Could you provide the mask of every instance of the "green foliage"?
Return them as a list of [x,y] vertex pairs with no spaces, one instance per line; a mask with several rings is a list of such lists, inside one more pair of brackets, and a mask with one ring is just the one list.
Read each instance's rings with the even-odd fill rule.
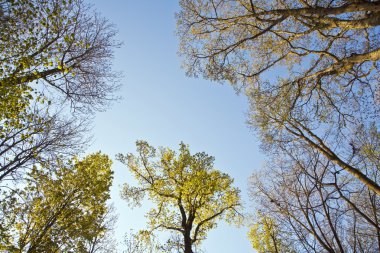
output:
[[[87,248],[92,242],[94,238],[101,237],[107,232],[107,228],[103,222],[108,210],[106,202],[110,197],[110,189],[112,182],[111,160],[107,156],[100,153],[94,153],[82,159],[74,158],[66,162],[59,160],[56,165],[47,164],[44,168],[34,167],[30,172],[24,189],[13,192],[12,196],[4,203],[3,208],[7,227],[10,228],[7,237],[3,237],[0,242],[0,248],[9,252],[55,252],[60,251],[88,252]],[[54,170],[48,166],[55,166]]]
[[158,229],[181,233],[184,237],[184,244],[186,248],[187,240],[192,244],[200,242],[206,238],[207,232],[216,227],[218,220],[225,220],[231,223],[238,223],[241,217],[238,212],[240,205],[239,189],[232,187],[233,180],[228,175],[217,170],[213,166],[214,158],[203,152],[192,155],[187,145],[181,143],[178,155],[172,150],[168,148],[162,148],[158,151],[144,141],[137,141],[137,155],[131,154],[126,155],[118,154],[117,159],[128,166],[138,183],[138,188],[125,184],[122,196],[132,205],[140,204],[142,199],[146,195],[156,205],[146,215],[151,231]]
[[[104,219],[109,210],[104,203],[110,198],[109,191],[112,181],[111,162],[108,157],[99,153],[88,156],[81,160],[75,157],[67,162],[67,157],[78,153],[88,138],[83,138],[82,133],[87,131],[87,118],[92,111],[103,109],[117,85],[116,74],[112,71],[110,60],[113,55],[113,49],[119,45],[114,39],[116,32],[113,26],[96,14],[90,6],[81,0],[0,0],[0,152],[1,156],[0,169],[0,202],[0,249],[9,252],[50,252],[74,250],[76,252],[84,252],[91,243],[98,242],[107,230]],[[20,184],[12,184],[21,178]]]
[[[21,0],[17,1],[0,1],[0,140],[0,152],[5,159],[0,165],[0,181],[20,176],[18,172],[33,164],[37,164],[38,158],[50,159],[57,154],[77,153],[82,143],[80,134],[86,131],[86,119],[89,112],[102,109],[112,98],[112,93],[117,87],[117,75],[112,70],[110,60],[113,56],[113,49],[119,45],[114,39],[116,32],[113,26],[97,15],[91,7],[82,0],[53,1],[39,0]],[[56,114],[67,113],[63,117]]]
[[[87,103],[100,103],[112,91],[113,75],[109,67],[109,60],[112,56],[112,48],[119,44],[113,40],[116,31],[104,20],[98,17],[92,17],[93,11],[80,0],[59,1],[29,0],[21,0],[19,1],[0,1],[0,10],[2,22],[0,29],[1,34],[0,47],[1,56],[0,77],[0,89],[1,105],[6,105],[0,107],[0,119],[7,118],[14,114],[19,115],[26,106],[33,100],[39,100],[32,92],[38,90],[37,82],[39,82],[65,96],[69,100],[78,102],[89,108],[92,106],[82,104],[87,96]],[[81,86],[87,83],[86,92]]]
[[257,220],[251,227],[248,233],[248,237],[251,243],[253,248],[259,253],[266,253],[295,252],[285,246],[281,238],[283,235],[276,223],[273,219],[266,215],[258,213],[256,218]]
[[[15,127],[19,127],[24,116],[25,110],[33,99],[33,91],[36,89],[27,84],[40,78],[39,72],[48,71],[48,66],[53,64],[51,57],[54,53],[53,50],[49,52],[42,46],[48,39],[46,31],[36,22],[38,19],[43,20],[50,18],[58,18],[63,10],[69,6],[66,4],[61,5],[53,14],[48,15],[43,2],[22,0],[20,1],[9,1],[1,3],[0,7],[3,20],[1,28],[2,39],[0,45],[1,58],[0,79],[0,95],[1,99],[0,120]],[[49,34],[54,34],[54,31],[58,31],[58,27],[53,25]],[[46,1],[45,5],[48,5]]]

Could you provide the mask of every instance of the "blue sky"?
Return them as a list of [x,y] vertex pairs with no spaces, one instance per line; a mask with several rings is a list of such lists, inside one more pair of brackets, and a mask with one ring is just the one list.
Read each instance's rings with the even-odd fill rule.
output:
[[[113,160],[116,154],[134,152],[136,140],[145,140],[154,146],[170,147],[176,150],[181,141],[189,145],[192,152],[204,151],[216,158],[215,166],[235,179],[235,185],[241,189],[247,212],[252,204],[248,202],[247,194],[248,178],[253,171],[259,169],[264,161],[259,151],[259,141],[245,123],[248,104],[243,95],[236,95],[231,86],[212,83],[205,80],[186,77],[184,71],[180,68],[181,60],[177,54],[178,42],[175,36],[175,13],[178,9],[177,1],[94,0],[94,6],[101,14],[117,26],[119,31],[118,39],[125,44],[115,52],[114,70],[123,71],[122,87],[118,94],[124,98],[113,104],[107,111],[97,114],[93,130],[94,142],[88,152],[99,150],[110,155]],[[116,161],[114,163],[115,179],[112,191],[112,201],[115,205],[119,218],[116,229],[116,236],[119,241],[129,229],[139,230],[145,227],[144,213],[148,210],[147,206],[131,210],[119,196],[122,184],[126,182],[133,184],[133,179],[128,172],[128,168]],[[246,237],[247,229],[234,227],[221,223],[214,231],[210,232],[202,247],[207,253],[253,252]]]

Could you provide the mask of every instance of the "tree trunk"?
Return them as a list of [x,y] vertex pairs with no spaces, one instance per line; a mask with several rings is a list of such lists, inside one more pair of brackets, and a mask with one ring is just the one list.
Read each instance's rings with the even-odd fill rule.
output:
[[186,231],[184,235],[184,253],[193,253],[192,248],[192,241],[190,235],[190,231]]

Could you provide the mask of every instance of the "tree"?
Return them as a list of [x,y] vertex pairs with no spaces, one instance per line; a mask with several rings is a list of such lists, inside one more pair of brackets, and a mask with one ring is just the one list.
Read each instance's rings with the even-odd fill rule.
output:
[[[14,95],[19,98],[26,92],[30,95],[37,89],[36,80],[45,87],[56,91],[75,106],[93,109],[107,101],[115,88],[116,73],[111,72],[110,61],[113,54],[113,49],[120,44],[114,40],[116,32],[113,26],[97,14],[82,0],[55,1],[33,0],[10,1],[6,0],[0,2],[0,7],[2,11],[2,16],[7,19],[0,28],[2,33],[2,39],[0,44],[2,68],[0,81],[2,90],[1,96],[12,100]],[[18,88],[22,92],[13,92]]]
[[149,199],[157,205],[147,215],[151,232],[158,230],[166,230],[182,235],[182,250],[186,253],[192,253],[194,245],[198,244],[206,238],[207,232],[216,226],[218,220],[225,220],[229,222],[237,222],[240,217],[238,210],[240,206],[239,190],[232,186],[233,180],[226,174],[220,172],[213,167],[214,158],[202,152],[191,155],[188,147],[181,142],[178,156],[172,149],[162,147],[158,152],[144,140],[136,142],[137,150],[137,155],[131,154],[125,155],[119,154],[116,158],[128,167],[138,182],[138,188],[125,184],[122,195],[126,200],[135,205],[140,203],[145,194],[148,194]]
[[[0,233],[1,247],[8,252],[54,252],[59,249],[65,251],[73,249],[77,252],[97,252],[104,247],[105,232],[110,229],[105,201],[109,198],[109,189],[111,182],[110,160],[106,156],[99,154],[91,155],[82,160],[70,157],[81,152],[88,139],[83,134],[87,132],[92,112],[103,109],[114,98],[113,93],[118,88],[118,74],[111,69],[111,61],[114,48],[121,44],[115,40],[116,31],[113,25],[99,15],[87,4],[81,0],[54,1],[36,0],[0,0],[0,133],[0,198],[2,205],[0,211]],[[93,175],[93,180],[100,185],[84,184]],[[94,171],[93,166],[98,166],[99,172]],[[24,180],[19,184],[19,179]]]
[[258,211],[256,219],[257,221],[253,224],[252,224],[248,233],[248,237],[251,243],[253,248],[259,253],[267,253],[294,252],[289,245],[285,245],[281,237],[284,237],[283,233],[279,229],[279,227],[274,220],[270,217],[264,214],[264,215],[259,212]]
[[380,248],[380,208],[379,196],[360,183],[349,173],[337,166],[311,147],[306,146],[302,147],[285,149],[283,154],[278,153],[277,158],[272,160],[271,164],[267,166],[266,170],[253,176],[251,182],[251,195],[256,204],[256,210],[275,223],[281,244],[292,245],[296,252],[377,252]]
[[124,243],[125,249],[122,253],[152,253],[159,252],[160,246],[156,239],[149,231],[144,230],[137,232],[139,233],[134,233],[132,230],[124,236]]
[[[227,80],[234,84],[241,83],[266,81],[264,73],[286,64],[291,69],[286,73],[287,79],[279,80],[284,86],[294,85],[299,87],[301,94],[307,90],[318,88],[317,82],[323,86],[330,82],[332,78],[344,75],[358,81],[373,74],[378,66],[376,62],[380,59],[380,45],[376,39],[379,32],[376,27],[380,25],[378,14],[380,7],[378,1],[367,1],[363,0],[355,1],[336,0],[330,1],[309,1],[299,0],[295,1],[281,0],[262,1],[242,0],[180,0],[182,10],[177,14],[179,34],[181,41],[181,52],[188,57],[185,67],[190,74],[201,73],[214,80]],[[300,61],[304,68],[299,69]],[[368,69],[373,64],[373,69]],[[273,80],[276,85],[277,80]]]
[[356,1],[335,0],[331,1],[285,0],[260,1],[238,0],[180,0],[182,10],[178,14],[178,31],[181,42],[180,51],[186,58],[184,66],[190,76],[200,74],[209,79],[219,81],[228,81],[238,90],[245,89],[251,104],[251,117],[250,124],[259,131],[265,146],[269,149],[275,148],[283,142],[296,142],[305,143],[319,152],[336,165],[350,173],[375,193],[380,195],[380,187],[372,169],[368,171],[355,157],[350,160],[352,153],[356,155],[363,145],[374,154],[379,148],[368,143],[357,142],[357,133],[363,136],[378,135],[379,88],[380,46],[378,38],[380,35],[379,2],[362,0]]
[[16,127],[11,125],[7,125],[3,128],[2,135],[0,142],[0,182],[4,182],[0,186],[10,185],[6,183],[9,181],[16,181],[23,178],[26,171],[34,165],[48,161],[54,161],[58,155],[63,155],[68,156],[82,151],[82,147],[87,141],[83,135],[87,130],[87,120],[79,121],[73,118],[69,119],[63,119],[63,116],[58,113],[51,115],[48,113],[36,112],[40,110],[38,109],[32,113],[28,114],[27,119],[22,121],[22,124]]
[[52,164],[47,164],[42,168],[35,167],[29,172],[25,188],[14,191],[12,196],[2,203],[3,223],[8,230],[0,240],[0,249],[9,252],[93,252],[100,252],[100,239],[104,237],[110,228],[109,223],[110,213],[106,203],[110,198],[110,189],[112,182],[111,160],[105,155],[98,152],[87,156],[82,159],[74,158],[68,161],[60,160],[55,168],[48,168]]
[[99,227],[102,227],[103,232],[98,234],[92,238],[86,238],[85,245],[86,253],[117,253],[117,242],[114,236],[114,229],[118,218],[115,212],[114,206],[112,204],[107,206],[107,212],[100,217],[97,221]]
[[77,154],[85,142],[82,134],[86,132],[92,110],[102,110],[113,97],[113,93],[118,86],[118,74],[111,70],[111,61],[114,48],[120,45],[115,39],[116,31],[112,25],[93,11],[91,7],[82,0],[53,1],[37,0],[22,0],[16,1],[0,0],[1,35],[0,44],[0,155],[0,182],[20,177],[21,171],[44,160],[54,160],[57,155]]

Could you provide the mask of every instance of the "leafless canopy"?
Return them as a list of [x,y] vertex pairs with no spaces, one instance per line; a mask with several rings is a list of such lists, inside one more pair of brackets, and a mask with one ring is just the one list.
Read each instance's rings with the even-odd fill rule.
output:
[[0,144],[0,181],[14,181],[22,178],[25,170],[29,168],[34,164],[50,162],[54,162],[55,157],[64,155],[69,156],[79,153],[88,140],[82,135],[87,132],[88,122],[84,120],[79,121],[74,118],[70,119],[64,119],[58,114],[51,115],[35,112],[35,116],[31,121],[27,121],[23,127],[15,129],[6,132],[1,139]]
[[259,211],[275,220],[279,230],[277,234],[282,242],[292,245],[296,252],[377,252],[380,248],[380,200],[378,196],[354,179],[352,175],[341,169],[312,149],[305,147],[299,147],[298,150],[286,151],[266,168],[266,175],[257,173],[252,177],[251,186],[251,195],[256,203],[256,207]]

